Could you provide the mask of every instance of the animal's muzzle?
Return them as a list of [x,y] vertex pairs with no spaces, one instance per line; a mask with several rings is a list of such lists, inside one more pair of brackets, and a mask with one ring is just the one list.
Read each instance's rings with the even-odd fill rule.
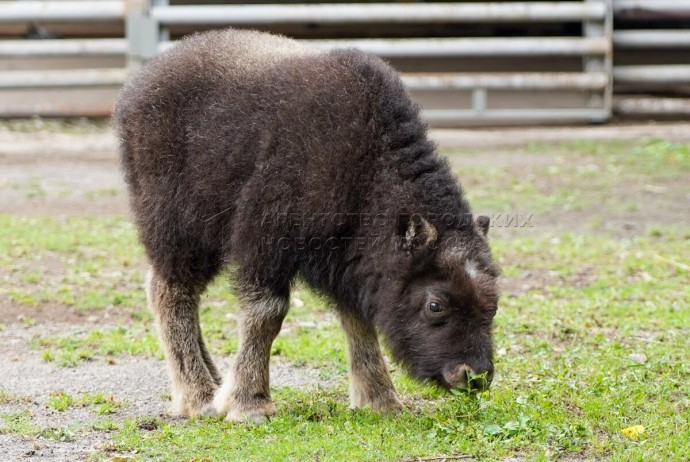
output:
[[444,380],[449,384],[451,388],[455,388],[465,390],[469,392],[481,392],[488,389],[493,378],[493,369],[480,372],[476,371],[466,364],[460,364],[443,372]]

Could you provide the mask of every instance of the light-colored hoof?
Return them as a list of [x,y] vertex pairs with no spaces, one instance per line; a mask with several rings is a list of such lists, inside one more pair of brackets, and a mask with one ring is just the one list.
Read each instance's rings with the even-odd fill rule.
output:
[[378,412],[389,414],[395,414],[400,412],[404,409],[404,405],[400,400],[396,398],[395,400],[388,401],[381,403],[377,403],[372,408]]
[[395,393],[393,393],[389,396],[385,397],[379,397],[378,399],[368,400],[352,400],[350,408],[359,409],[368,408],[376,412],[388,414],[394,414],[404,410],[404,406]]
[[226,419],[228,421],[244,423],[248,423],[256,425],[261,425],[269,422],[270,416],[275,414],[275,407],[272,412],[267,412],[263,409],[239,411],[240,410],[233,410],[227,414]]
[[241,422],[257,424],[262,424],[268,422],[271,416],[276,414],[276,406],[270,401],[266,400],[266,401],[255,402],[250,404],[240,405],[237,403],[233,403],[228,410],[226,414],[226,420],[236,422]]
[[219,415],[215,408],[211,397],[205,399],[192,401],[187,399],[173,399],[173,403],[171,407],[171,414],[183,417],[210,416],[215,416]]
[[200,409],[198,414],[195,415],[197,415],[207,417],[214,417],[219,416],[219,414],[215,408],[213,402],[210,402]]
[[227,382],[216,392],[213,402],[214,409],[219,416],[225,416],[226,420],[234,422],[244,422],[258,424],[262,424],[268,422],[270,417],[276,413],[275,405],[269,400],[243,402],[234,397],[234,391],[231,383]]

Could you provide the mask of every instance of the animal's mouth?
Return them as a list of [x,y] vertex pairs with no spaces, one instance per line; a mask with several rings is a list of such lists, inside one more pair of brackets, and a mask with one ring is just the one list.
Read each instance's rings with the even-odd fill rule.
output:
[[466,364],[461,364],[443,372],[442,377],[442,381],[448,386],[446,388],[466,391],[470,393],[482,392],[488,389],[494,375],[488,371],[477,373],[471,367]]

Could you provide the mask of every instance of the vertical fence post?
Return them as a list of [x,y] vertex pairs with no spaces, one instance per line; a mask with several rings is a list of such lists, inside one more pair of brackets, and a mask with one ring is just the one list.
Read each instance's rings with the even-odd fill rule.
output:
[[137,71],[145,62],[153,57],[157,54],[160,31],[156,20],[151,17],[149,13],[150,7],[149,0],[126,0],[126,35],[128,44],[127,49],[127,69],[130,74]]
[[473,111],[479,116],[483,115],[487,109],[487,89],[480,87],[475,87],[472,92],[472,101]]
[[[169,27],[165,26],[161,26],[159,29],[159,34],[158,39],[163,42],[168,42],[170,39]],[[169,0],[152,0],[153,6],[169,6],[170,2]]]
[[[607,39],[608,47],[607,51],[605,55],[585,55],[583,61],[584,72],[604,72],[608,77],[608,82],[602,93],[598,92],[590,92],[586,95],[588,99],[587,103],[590,108],[603,108],[607,114],[606,119],[610,119],[612,112],[612,81],[613,25],[613,15],[612,0],[584,0],[588,3],[600,2],[604,4],[606,8],[606,12],[603,19],[594,21],[589,19],[583,23],[583,34],[589,38],[598,38],[603,37]],[[591,122],[604,122],[607,120],[601,119],[596,119]]]

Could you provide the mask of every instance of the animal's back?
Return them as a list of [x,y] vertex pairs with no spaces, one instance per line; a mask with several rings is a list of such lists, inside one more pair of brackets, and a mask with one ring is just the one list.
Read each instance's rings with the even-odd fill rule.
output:
[[[382,162],[402,166],[431,151],[426,140],[425,127],[396,73],[379,59],[353,50],[320,52],[289,39],[261,33],[228,29],[191,37],[150,62],[121,92],[114,115],[122,143],[122,163],[142,241],[155,267],[169,268],[172,275],[184,268],[218,268],[224,261],[256,257],[256,249],[244,256],[230,255],[234,241],[245,241],[270,232],[260,220],[282,214],[361,211],[361,200],[375,200],[373,176]],[[390,147],[374,144],[386,142],[398,149],[420,142],[419,148],[408,149],[409,159],[400,161],[386,154]],[[328,229],[319,231],[326,234],[338,231]],[[179,277],[190,277],[191,269]]]
[[177,98],[184,97],[180,92],[185,90],[189,91],[200,85],[225,86],[241,83],[254,78],[256,74],[276,66],[282,61],[298,56],[313,55],[319,51],[286,37],[251,31],[232,29],[224,29],[191,36],[180,41],[164,53],[154,58],[125,86],[116,104],[115,117],[118,123],[126,122],[120,118],[139,110],[155,95],[163,99],[167,96]]

